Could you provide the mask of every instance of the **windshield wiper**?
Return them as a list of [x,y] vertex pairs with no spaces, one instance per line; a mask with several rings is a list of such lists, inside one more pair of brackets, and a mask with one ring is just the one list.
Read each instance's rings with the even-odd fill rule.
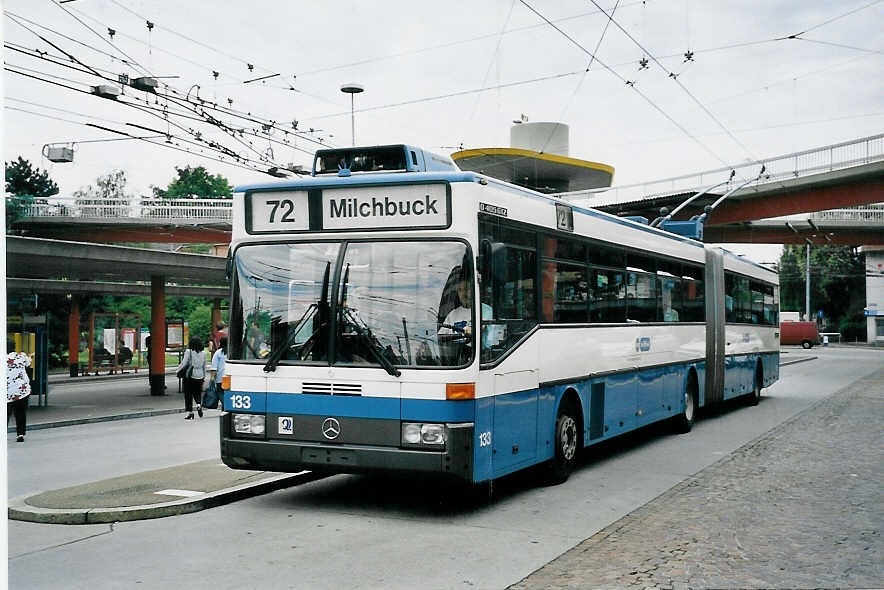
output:
[[347,321],[348,325],[354,329],[358,337],[369,350],[375,358],[388,373],[393,376],[399,377],[401,373],[385,355],[385,350],[382,345],[372,333],[370,329],[362,323],[350,308],[342,308],[341,314],[343,319]]
[[[305,345],[312,340],[313,340],[323,325],[327,323],[327,320],[323,321],[323,309],[327,310],[328,306],[328,290],[330,275],[330,262],[327,262],[323,278],[320,301],[317,303],[312,303],[295,325],[284,345],[274,350],[269,357],[263,368],[264,372],[274,372],[278,364],[282,357],[295,341],[302,327],[320,311],[320,323],[305,343]],[[310,348],[312,351],[312,344]]]

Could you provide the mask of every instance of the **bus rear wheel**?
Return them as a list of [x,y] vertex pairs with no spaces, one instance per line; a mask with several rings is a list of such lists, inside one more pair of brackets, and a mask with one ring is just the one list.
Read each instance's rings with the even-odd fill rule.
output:
[[807,349],[811,349],[813,345],[809,340],[803,340],[802,343],[802,348]]
[[548,484],[555,485],[566,481],[576,466],[579,448],[579,437],[580,431],[577,411],[572,403],[565,402],[560,405],[556,421],[554,440],[554,455],[548,466]]

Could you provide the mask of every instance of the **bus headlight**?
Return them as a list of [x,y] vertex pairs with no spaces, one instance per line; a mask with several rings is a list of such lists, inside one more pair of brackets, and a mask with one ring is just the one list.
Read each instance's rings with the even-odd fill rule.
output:
[[402,430],[402,440],[403,444],[414,445],[418,445],[421,441],[421,425],[413,423],[404,423]]
[[238,414],[233,414],[233,423],[234,431],[239,434],[264,434],[265,430],[265,417],[262,415]]
[[414,447],[432,447],[437,448],[444,447],[445,443],[445,429],[444,424],[428,423],[403,423],[401,441],[403,446]]
[[424,424],[421,428],[421,442],[428,445],[445,445],[445,432],[443,424]]

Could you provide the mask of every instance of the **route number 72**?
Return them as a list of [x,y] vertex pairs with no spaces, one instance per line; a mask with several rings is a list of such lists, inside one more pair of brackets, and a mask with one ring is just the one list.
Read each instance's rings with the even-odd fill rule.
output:
[[294,222],[296,221],[292,214],[294,210],[294,203],[289,199],[280,200],[269,200],[265,203],[272,208],[269,218],[269,223],[274,223],[276,212],[281,209],[282,214],[279,220],[281,222]]

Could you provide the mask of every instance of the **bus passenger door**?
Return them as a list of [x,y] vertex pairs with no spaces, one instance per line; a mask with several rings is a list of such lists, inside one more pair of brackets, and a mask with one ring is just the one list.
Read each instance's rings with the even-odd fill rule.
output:
[[527,369],[507,372],[494,372],[495,392],[499,392],[494,397],[494,408],[492,450],[493,472],[495,477],[508,473],[523,465],[535,460],[537,451],[537,424],[539,383],[537,369]]

